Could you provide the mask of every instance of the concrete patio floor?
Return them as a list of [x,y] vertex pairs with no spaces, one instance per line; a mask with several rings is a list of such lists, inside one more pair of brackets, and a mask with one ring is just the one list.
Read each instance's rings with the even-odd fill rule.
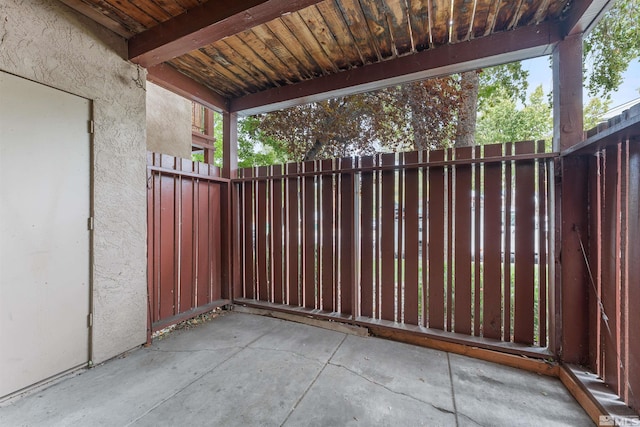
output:
[[216,319],[192,329],[176,331],[147,348],[142,348],[90,370],[66,378],[43,390],[4,403],[0,408],[0,426],[213,426],[419,426],[517,426],[584,426],[593,425],[587,415],[557,379],[543,376],[466,357],[376,338],[356,336],[272,318],[226,311]]

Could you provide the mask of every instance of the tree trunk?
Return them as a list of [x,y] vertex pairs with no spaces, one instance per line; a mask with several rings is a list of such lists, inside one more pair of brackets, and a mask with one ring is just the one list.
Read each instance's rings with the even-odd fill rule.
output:
[[477,113],[479,84],[479,75],[477,70],[466,72],[461,74],[461,78],[460,82],[462,95],[462,102],[460,107],[458,121],[456,130],[455,145],[457,147],[475,146],[475,137]]
[[303,158],[303,161],[317,160],[317,158],[321,150],[323,144],[322,143],[319,139],[316,139],[314,143],[310,149],[306,152]]

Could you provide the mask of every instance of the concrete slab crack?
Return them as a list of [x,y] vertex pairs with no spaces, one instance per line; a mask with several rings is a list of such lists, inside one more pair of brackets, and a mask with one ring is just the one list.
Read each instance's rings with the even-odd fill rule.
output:
[[310,361],[324,364],[326,362],[325,361],[318,359],[312,358],[300,353],[291,350],[279,349],[270,348],[253,346],[252,345],[251,349],[257,349],[266,351],[270,351],[286,353],[291,354]]
[[449,414],[455,414],[455,412],[439,406],[435,405],[432,403],[418,398],[409,394],[396,390],[392,389],[385,385],[377,382],[343,365],[329,362],[332,365],[344,369],[353,374],[365,380],[370,383],[383,388],[388,391],[394,394],[404,396],[423,404],[428,405],[441,412]]
[[[138,417],[126,424],[127,427],[132,426],[143,418],[162,405],[184,391],[186,389],[204,377],[222,366],[234,357],[240,352],[269,333],[270,332],[265,332],[248,343],[243,346],[233,346],[228,348],[237,348],[237,351],[232,352],[229,356],[219,363],[195,378],[190,382],[177,390],[151,407]],[[195,352],[199,350],[191,350]]]
[[459,412],[458,411],[458,416],[464,417],[465,418],[470,421],[476,425],[483,427],[485,426],[471,417],[463,413]]
[[304,392],[300,397],[295,403],[292,408],[289,412],[284,420],[280,425],[280,427],[284,426],[293,413],[312,387],[316,382],[319,377],[326,368],[338,350],[342,345],[346,339],[348,335],[346,333],[341,341],[336,347],[331,355],[327,360],[314,378]]
[[450,355],[448,352],[446,353],[447,359],[448,367],[450,383],[451,387],[451,392],[453,407],[455,412],[456,426],[456,427],[459,425],[458,414],[456,403],[454,385],[453,377],[451,367]]

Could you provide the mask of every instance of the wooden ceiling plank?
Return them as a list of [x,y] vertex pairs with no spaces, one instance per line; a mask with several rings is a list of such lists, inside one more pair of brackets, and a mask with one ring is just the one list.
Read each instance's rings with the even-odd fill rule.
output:
[[186,11],[187,11],[202,4],[202,2],[198,0],[174,0]]
[[332,62],[314,35],[309,28],[307,24],[300,14],[296,12],[282,17],[281,19],[291,32],[293,34],[297,35],[297,39],[302,46],[309,55],[321,68],[323,70],[323,74],[329,74],[338,71],[338,67]]
[[502,2],[497,14],[494,26],[492,32],[498,32],[505,31],[510,29],[514,18],[517,11],[518,1],[506,0]]
[[220,40],[228,36],[234,35],[287,14],[315,4],[322,0],[237,0],[230,2],[209,1],[148,30],[136,35],[129,40],[129,59],[146,67],[160,63]]
[[324,70],[322,68],[307,51],[302,44],[281,19],[277,19],[265,24],[271,31],[290,52],[307,71],[313,78],[324,74]]
[[146,29],[157,25],[158,21],[153,18],[133,4],[128,1],[122,0],[104,0],[105,4],[106,3],[111,7],[121,12],[129,17],[134,21],[139,23]]
[[409,4],[409,16],[411,28],[413,36],[413,42],[415,50],[419,52],[430,47],[429,26],[429,3],[425,0],[408,0]]
[[152,0],[130,0],[128,1],[137,7],[142,11],[151,17],[156,21],[160,23],[172,18],[172,16],[159,6]]
[[154,0],[154,2],[172,17],[174,17],[186,12],[187,8],[184,7],[179,3],[175,0]]
[[537,24],[541,22],[546,18],[549,11],[550,4],[552,0],[543,0],[537,9],[537,10],[532,20],[532,23]]
[[454,4],[453,8],[454,12],[452,34],[452,42],[458,42],[468,40],[470,39],[470,34],[469,30],[473,19],[474,9],[474,0],[454,0]]
[[249,64],[247,65],[260,74],[275,86],[280,86],[288,83],[287,80],[278,75],[270,65],[265,62],[263,58],[260,56],[238,36],[232,36],[223,40],[228,46],[239,54]]
[[131,24],[138,24],[134,22],[127,22],[127,19],[119,14],[110,9],[104,9],[98,5],[90,5],[81,0],[59,0],[63,3],[77,12],[85,16],[115,33],[125,38],[129,38],[133,35],[135,30],[141,30],[144,28],[132,28]]
[[245,44],[264,62],[266,67],[272,70],[279,80],[287,84],[294,83],[299,80],[289,67],[284,64],[278,56],[259,38],[255,34],[251,29],[235,36],[241,40]]
[[448,43],[449,33],[450,9],[450,0],[431,0],[431,36],[433,45],[437,47]]
[[380,61],[381,57],[374,43],[372,43],[370,34],[366,19],[363,13],[358,0],[338,0],[337,4],[342,12],[343,17],[361,54],[365,64],[374,63]]
[[351,66],[343,51],[332,32],[329,28],[318,8],[315,6],[301,10],[298,13],[305,23],[326,55],[334,66],[336,71],[341,70],[349,69]]
[[204,61],[209,60],[210,64],[209,66],[214,68],[233,82],[242,90],[246,92],[252,92],[251,88],[255,91],[260,88],[260,84],[255,78],[233,62],[217,48],[218,44],[217,42],[216,44],[207,46],[192,52],[188,56],[192,55],[196,56],[203,55],[205,56],[199,58]]
[[223,97],[204,86],[197,83],[174,68],[166,64],[162,64],[148,69],[147,79],[152,82],[188,99],[199,103],[207,107],[220,112],[228,111],[229,100]]
[[350,67],[354,66],[356,67],[364,64],[364,60],[346,23],[339,7],[334,1],[327,1],[320,3],[316,6],[330,31],[334,36],[343,53],[343,57]]
[[[244,91],[229,81],[227,77],[220,74],[215,67],[207,67],[203,62],[189,55],[184,55],[166,63],[180,70],[193,80],[219,94],[222,96],[240,96]],[[201,73],[204,68],[205,72]]]
[[285,87],[277,88],[231,100],[229,110],[243,114],[255,114],[285,108],[303,103],[377,89],[388,86],[512,62],[538,56],[548,55],[562,37],[559,28],[548,21],[539,25],[522,27],[511,31],[496,33],[490,36],[459,43],[445,45],[437,48],[379,63],[373,64]]
[[485,31],[489,21],[489,17],[492,5],[496,2],[489,0],[478,0],[476,4],[475,13],[473,19],[472,27],[471,32],[471,38],[475,38],[480,37],[485,35]]
[[385,0],[370,0],[360,2],[364,15],[366,18],[368,27],[373,39],[377,46],[377,50],[383,60],[391,58],[396,55],[384,9],[380,3]]
[[[233,37],[229,37],[214,44],[214,45],[225,58],[228,61],[235,65],[239,69],[252,78],[257,84],[263,88],[265,88],[276,85],[274,81],[260,70],[256,65],[260,63],[260,59],[256,61],[255,57],[253,62],[246,55],[252,55],[252,51],[247,52],[243,51],[242,53],[231,47],[228,40]],[[241,46],[239,50],[243,50]]]
[[294,80],[300,81],[311,77],[310,71],[301,64],[298,60],[271,30],[265,24],[252,29],[253,33],[279,58],[282,66],[278,66],[276,70],[280,73],[290,72],[294,73]]
[[545,4],[547,0],[532,0],[526,1],[521,5],[518,15],[516,25],[520,26],[538,23],[535,20],[536,12],[541,8],[546,8]]
[[409,19],[407,2],[404,0],[386,0],[387,11],[386,9],[387,20],[391,33],[397,56],[398,55],[404,55],[413,51],[413,45],[411,35],[411,31]]
[[498,13],[502,3],[502,0],[492,0],[487,19],[487,21],[484,32],[481,36],[488,36],[492,33],[497,19]]

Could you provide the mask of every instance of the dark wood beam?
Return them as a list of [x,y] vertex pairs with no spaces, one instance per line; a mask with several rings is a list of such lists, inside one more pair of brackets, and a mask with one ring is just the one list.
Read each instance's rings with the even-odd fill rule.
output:
[[161,64],[148,69],[147,80],[148,80],[166,89],[211,109],[220,112],[228,111],[229,104],[229,100],[208,88],[198,83],[192,79],[166,64]]
[[129,38],[134,35],[123,26],[117,22],[81,0],[59,0],[64,4],[90,19],[124,38]]
[[129,41],[129,59],[145,67],[156,65],[212,43],[225,37],[233,35],[270,21],[285,14],[294,12],[320,2],[322,0],[237,0],[229,2],[216,1],[212,0],[134,36]]
[[272,89],[230,100],[230,111],[245,115],[250,115],[277,110],[315,101],[369,91],[408,82],[482,68],[525,59],[551,54],[554,45],[562,39],[558,24],[547,22],[536,26],[529,26],[459,43],[447,45],[394,59],[287,86]]
[[573,2],[571,7],[568,12],[567,18],[564,22],[564,34],[568,36],[576,34],[587,33],[595,26],[604,15],[614,4],[616,0],[585,0],[578,2]]

